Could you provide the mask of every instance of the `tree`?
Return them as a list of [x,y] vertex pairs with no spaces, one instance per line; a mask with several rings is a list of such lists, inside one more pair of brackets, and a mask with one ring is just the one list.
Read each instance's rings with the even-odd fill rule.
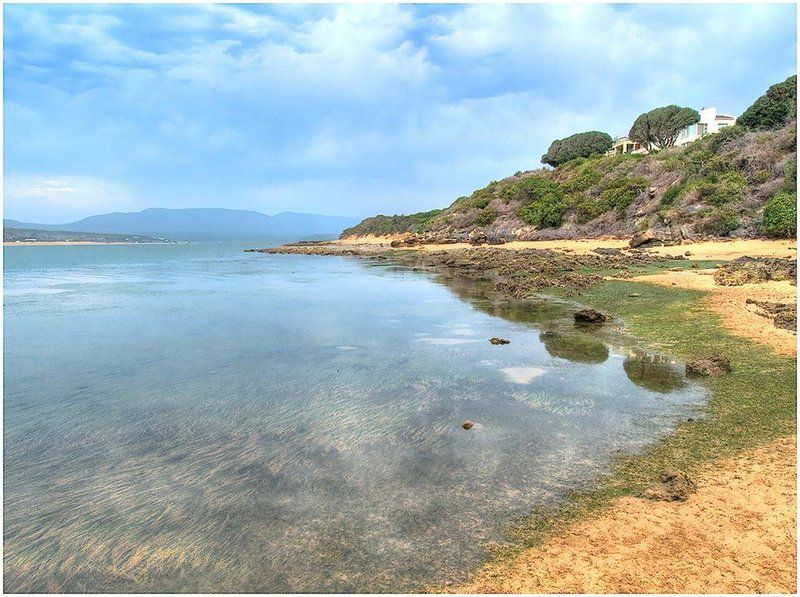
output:
[[674,146],[681,130],[700,121],[700,114],[692,108],[670,105],[662,107],[656,108],[639,116],[633,124],[628,135],[630,139],[643,145],[650,151],[654,145],[658,148],[665,148]]
[[611,137],[606,133],[595,131],[589,131],[575,134],[563,139],[553,141],[546,154],[542,155],[541,162],[556,167],[570,160],[581,157],[588,157],[594,154],[605,153],[613,144]]
[[737,120],[737,124],[752,130],[766,130],[779,128],[792,118],[796,118],[797,76],[793,75],[781,83],[772,85],[765,94],[759,97]]

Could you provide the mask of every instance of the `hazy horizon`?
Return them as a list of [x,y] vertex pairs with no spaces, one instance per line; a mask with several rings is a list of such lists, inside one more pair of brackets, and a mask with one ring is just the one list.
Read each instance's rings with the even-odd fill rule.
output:
[[211,207],[251,210],[271,214],[287,211],[351,217],[413,212],[446,206],[458,196],[519,170],[535,169],[551,141],[582,130],[602,130],[614,136],[626,133],[637,114],[660,105],[714,106],[738,115],[770,85],[796,72],[796,6],[790,5],[81,5],[5,5],[4,10],[5,72],[5,218],[56,225],[107,212],[163,208]]

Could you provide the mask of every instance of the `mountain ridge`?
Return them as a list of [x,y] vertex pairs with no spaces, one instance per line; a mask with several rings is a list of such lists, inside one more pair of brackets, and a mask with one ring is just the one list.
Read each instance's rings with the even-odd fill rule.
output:
[[132,234],[165,237],[175,240],[191,240],[227,238],[250,238],[322,235],[336,235],[346,228],[357,223],[359,218],[313,214],[298,212],[280,212],[272,216],[251,210],[240,210],[225,208],[160,208],[154,207],[135,212],[113,212],[89,216],[76,221],[62,224],[41,224],[4,218],[4,228],[18,228],[42,230],[115,234]]

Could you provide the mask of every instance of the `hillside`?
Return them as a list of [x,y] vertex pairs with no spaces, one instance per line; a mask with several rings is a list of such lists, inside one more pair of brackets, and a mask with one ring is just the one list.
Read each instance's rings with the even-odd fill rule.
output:
[[[702,236],[739,237],[774,236],[793,237],[796,233],[797,139],[796,122],[796,75],[772,86],[743,113],[738,123],[678,149],[663,141],[654,147],[667,147],[649,154],[605,155],[604,148],[610,147],[610,136],[595,130],[554,141],[542,160],[557,167],[517,173],[459,198],[445,209],[408,215],[374,216],[343,232],[342,237],[376,236],[406,234],[416,235],[407,241],[433,243],[585,238],[605,236],[638,236],[640,241],[670,243]],[[629,134],[636,135],[637,123],[645,121],[650,130],[670,124],[665,115],[686,113],[695,123],[700,116],[694,110],[671,105],[640,115]],[[673,144],[682,123],[667,131]]]
[[521,172],[459,198],[446,209],[405,216],[377,216],[345,231],[342,236],[379,235],[408,232],[421,234],[428,242],[447,242],[467,240],[482,233],[490,240],[524,240],[633,235],[645,231],[664,241],[703,236],[755,237],[766,233],[760,226],[766,202],[780,192],[796,192],[796,120],[777,130],[749,133],[736,126],[717,135],[710,135],[684,148],[674,148],[647,155],[595,156],[575,159],[556,168]]
[[358,221],[354,218],[285,212],[270,216],[254,211],[209,208],[199,209],[174,209],[152,208],[133,213],[117,212],[91,216],[75,222],[53,225],[29,223],[8,220],[4,220],[4,228],[17,228],[115,234],[135,234],[170,238],[174,240],[190,240],[227,238],[252,239],[270,237],[304,237],[314,235],[335,235]]

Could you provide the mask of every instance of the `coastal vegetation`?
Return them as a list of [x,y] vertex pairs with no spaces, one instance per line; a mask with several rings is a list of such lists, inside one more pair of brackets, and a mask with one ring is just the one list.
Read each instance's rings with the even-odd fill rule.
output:
[[96,233],[92,232],[82,232],[17,228],[4,227],[4,233],[3,238],[4,242],[25,242],[29,243],[44,242],[54,242],[109,243],[150,243],[169,242],[167,239],[141,235]]
[[782,82],[771,86],[764,95],[760,96],[738,119],[738,124],[752,130],[771,130],[780,128],[789,121],[796,118],[797,88],[797,76],[793,75]]
[[[706,236],[754,237],[794,234],[785,222],[792,215],[787,196],[796,193],[796,115],[791,98],[796,96],[796,77],[774,86],[745,112],[738,124],[723,129],[717,134],[707,135],[685,147],[671,147],[679,130],[688,123],[696,121],[697,111],[672,105],[645,112],[634,124],[632,134],[644,144],[665,148],[648,154],[605,155],[608,136],[595,130],[554,141],[542,160],[557,167],[518,172],[457,199],[445,209],[404,216],[376,216],[344,231],[342,237],[407,233],[421,234],[430,242],[468,241],[477,232],[497,241],[614,236],[632,236],[647,230],[657,241],[670,242]],[[784,223],[775,223],[780,212]]]
[[548,150],[541,158],[542,163],[552,166],[558,166],[571,160],[582,157],[588,157],[592,155],[605,153],[612,145],[612,139],[607,133],[596,131],[590,131],[575,134],[563,139],[553,141]]
[[390,216],[378,215],[365,220],[353,227],[345,229],[342,233],[343,237],[354,235],[372,234],[378,236],[389,235],[408,232],[420,233],[426,231],[429,223],[444,210],[437,209],[408,215],[394,215]]
[[686,127],[699,122],[700,116],[698,112],[691,108],[671,105],[657,108],[640,115],[634,122],[627,136],[633,141],[638,142],[649,150],[654,147],[662,149],[674,146],[680,131]]

